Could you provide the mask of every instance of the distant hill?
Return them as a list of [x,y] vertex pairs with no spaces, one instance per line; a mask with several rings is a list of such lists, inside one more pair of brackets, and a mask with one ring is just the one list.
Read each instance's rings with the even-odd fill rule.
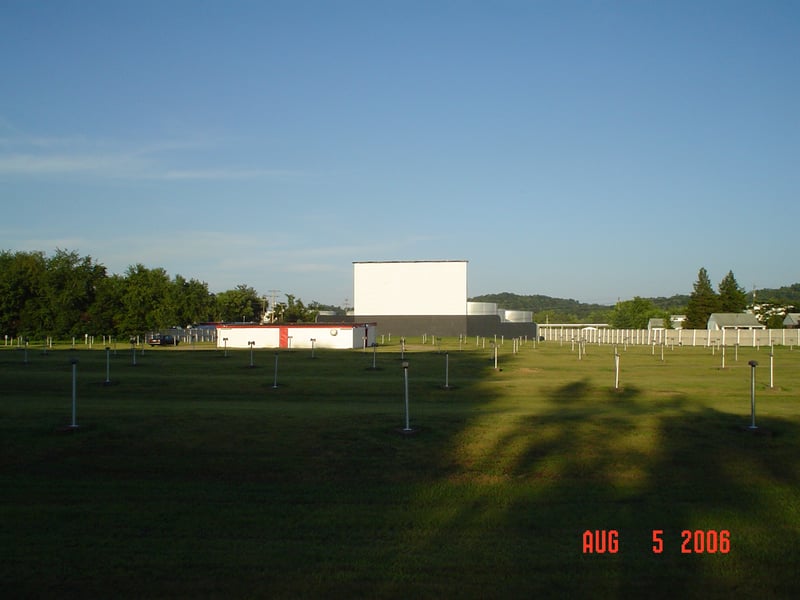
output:
[[[509,292],[480,295],[468,299],[477,302],[492,302],[505,309],[530,311],[534,313],[534,321],[542,323],[546,320],[552,322],[603,322],[608,321],[613,305],[585,303],[572,299],[557,298],[543,295],[521,295]],[[791,305],[800,308],[800,282],[776,289],[763,289],[755,291],[757,302]],[[679,294],[668,297],[647,298],[658,308],[675,313],[684,311],[690,295]]]
[[662,297],[646,298],[649,300],[657,307],[662,310],[675,312],[684,310],[689,301],[690,295],[679,295],[681,294],[668,297]]
[[564,299],[541,295],[520,295],[508,292],[489,294],[469,298],[470,301],[496,303],[500,308],[512,310],[525,310],[534,312],[534,320],[542,320],[547,316],[551,322],[587,322],[595,320],[605,320],[607,312],[611,310],[612,306],[597,304],[583,303],[573,299]]
[[756,302],[761,303],[766,303],[790,305],[796,307],[800,307],[800,283],[796,283],[790,285],[775,289],[766,288],[755,291]]

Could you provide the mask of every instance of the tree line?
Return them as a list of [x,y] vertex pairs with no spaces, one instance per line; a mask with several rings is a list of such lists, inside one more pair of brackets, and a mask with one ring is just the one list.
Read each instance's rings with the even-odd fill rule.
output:
[[[741,312],[751,306],[745,291],[737,282],[732,270],[723,278],[715,291],[705,267],[699,269],[697,280],[690,295],[676,295],[669,297],[647,298],[636,296],[632,300],[619,301],[613,306],[583,303],[570,299],[562,299],[539,295],[518,295],[509,292],[472,297],[471,301],[494,302],[505,309],[527,310],[533,312],[533,321],[537,323],[607,323],[613,327],[623,329],[645,329],[651,318],[662,319],[665,326],[671,327],[670,316],[682,314],[687,318],[682,327],[693,329],[706,329],[710,314],[721,312]],[[780,328],[787,312],[793,312],[795,306],[800,305],[800,283],[776,289],[758,290],[759,303],[753,303],[752,308],[758,319],[769,328]]]
[[606,305],[585,303],[572,299],[557,298],[544,295],[520,295],[507,292],[470,297],[469,301],[494,303],[504,309],[529,311],[533,313],[533,321],[539,323],[556,323],[607,322],[610,307]]
[[742,313],[748,306],[746,293],[736,280],[731,270],[718,285],[718,292],[715,292],[705,268],[700,268],[698,275],[698,279],[693,286],[693,290],[684,306],[673,306],[670,310],[657,306],[653,300],[636,297],[634,299],[617,303],[611,312],[609,322],[612,327],[627,329],[645,329],[652,318],[661,319],[665,328],[671,328],[671,316],[675,314],[684,314],[686,318],[682,325],[685,329],[705,329],[711,313]]
[[108,273],[106,267],[89,256],[80,256],[77,252],[58,249],[49,257],[42,252],[0,252],[0,335],[42,338],[47,336],[64,339],[74,336],[93,335],[127,336],[172,327],[208,322],[261,321],[266,315],[276,322],[313,321],[320,306],[314,302],[307,307],[293,295],[286,294],[286,302],[277,302],[273,306],[253,288],[245,284],[216,294],[210,292],[205,282],[176,275],[171,278],[163,268],[148,268],[141,264],[130,265],[122,275]]
[[[286,301],[271,306],[268,300],[246,283],[216,294],[210,293],[205,282],[177,275],[171,278],[163,268],[149,268],[139,263],[129,266],[122,275],[108,273],[106,267],[89,256],[80,256],[77,252],[58,249],[49,257],[42,252],[0,252],[0,336],[42,338],[47,336],[65,339],[73,336],[94,335],[128,336],[166,328],[208,322],[313,322],[319,310],[330,310],[343,315],[344,309],[312,302],[307,306],[292,294],[286,294]],[[637,296],[612,306],[590,304],[538,295],[522,296],[506,292],[475,297],[473,301],[495,302],[503,308],[532,311],[535,323],[609,323],[613,328],[645,329],[650,318],[662,318],[668,328],[672,314],[686,314],[685,328],[705,328],[710,314],[716,312],[742,312],[748,305],[747,295],[730,270],[715,291],[705,268],[700,268],[691,295],[650,299]],[[784,315],[800,302],[800,283],[788,287],[758,292],[762,303],[753,307],[760,320],[770,328],[781,328]]]
[[[674,296],[670,299],[644,299],[637,296],[632,300],[617,303],[610,313],[608,321],[613,327],[642,329],[646,328],[650,318],[662,318],[666,327],[670,328],[670,315],[683,314],[686,318],[682,326],[687,329],[705,329],[712,313],[740,313],[749,309],[764,326],[774,329],[781,328],[786,314],[795,311],[800,302],[800,284],[795,284],[777,289],[765,289],[757,292],[762,301],[756,302],[756,290],[751,301],[743,287],[739,285],[731,269],[719,283],[715,292],[706,268],[700,267],[690,296]],[[683,304],[674,301],[685,299]]]

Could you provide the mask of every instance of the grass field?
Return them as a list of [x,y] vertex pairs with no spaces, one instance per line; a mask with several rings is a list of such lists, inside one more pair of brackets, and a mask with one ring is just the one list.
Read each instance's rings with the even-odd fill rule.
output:
[[[667,348],[663,361],[647,347],[620,348],[620,390],[614,390],[614,347],[590,345],[581,360],[568,344],[523,345],[515,355],[508,340],[500,350],[498,371],[489,350],[447,339],[450,390],[444,389],[446,355],[416,341],[408,347],[411,434],[404,433],[403,374],[397,346],[380,347],[374,371],[372,351],[280,351],[277,388],[273,388],[275,351],[256,351],[254,368],[249,368],[250,352],[179,348],[147,349],[134,367],[129,347],[110,357],[110,385],[106,385],[106,353],[101,350],[30,350],[27,365],[20,350],[0,347],[0,574],[4,597],[283,597],[435,598],[588,597],[792,598],[800,592],[800,349],[775,348],[773,389],[769,387],[769,349],[740,349],[737,362],[730,351],[722,370],[719,355],[703,348]],[[614,531],[605,552],[585,552],[584,531]],[[756,430],[750,430],[750,359],[758,360]],[[71,430],[72,358],[77,358],[77,430]]]

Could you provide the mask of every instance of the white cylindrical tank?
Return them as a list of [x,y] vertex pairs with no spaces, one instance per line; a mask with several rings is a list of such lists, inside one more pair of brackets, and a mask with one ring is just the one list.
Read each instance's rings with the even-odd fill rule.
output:
[[503,320],[507,322],[520,323],[531,323],[533,319],[533,315],[532,311],[516,310],[505,310]]
[[467,302],[467,315],[496,315],[498,310],[496,303],[488,302]]

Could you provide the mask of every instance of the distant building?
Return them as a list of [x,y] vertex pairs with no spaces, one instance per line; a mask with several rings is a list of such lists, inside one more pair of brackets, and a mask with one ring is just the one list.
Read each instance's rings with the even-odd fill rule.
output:
[[784,328],[796,329],[800,328],[800,313],[788,313],[785,318],[783,323]]
[[252,324],[217,324],[217,347],[222,348],[249,348],[251,341],[254,348],[309,348],[354,349],[370,346],[376,342],[376,323],[305,323],[268,325]]
[[670,319],[672,327],[672,329],[683,329],[683,325],[687,318],[686,315],[671,315]]
[[758,321],[754,314],[747,313],[714,313],[710,315],[706,329],[718,331],[725,329],[766,329],[766,327]]
[[[648,320],[647,330],[662,330],[666,329],[665,323],[665,319],[661,318],[652,318]],[[670,328],[673,329],[678,330],[683,328],[683,324],[686,319],[686,315],[670,315]]]

